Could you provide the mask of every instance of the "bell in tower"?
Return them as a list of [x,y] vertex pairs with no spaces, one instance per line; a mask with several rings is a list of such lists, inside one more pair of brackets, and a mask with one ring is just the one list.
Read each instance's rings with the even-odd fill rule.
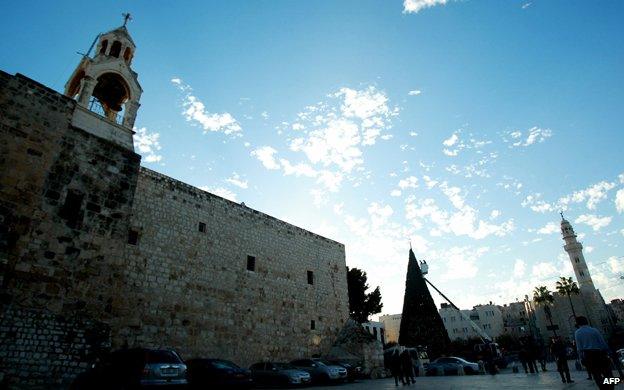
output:
[[129,129],[133,128],[139,106],[139,102],[142,90],[138,82],[137,73],[130,68],[135,53],[136,47],[125,25],[130,15],[125,14],[124,25],[96,37],[97,44],[94,57],[90,57],[91,50],[84,56],[71,76],[65,86],[65,95],[76,99],[80,106],[104,117],[110,121]]

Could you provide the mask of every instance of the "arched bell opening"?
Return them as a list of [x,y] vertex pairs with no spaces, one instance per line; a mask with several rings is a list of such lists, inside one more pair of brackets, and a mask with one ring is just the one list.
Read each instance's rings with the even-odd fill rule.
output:
[[110,50],[109,55],[110,56],[114,57],[119,58],[121,51],[122,46],[120,41],[114,41],[112,45]]
[[123,118],[120,114],[124,111],[124,103],[130,99],[129,87],[121,76],[115,73],[105,73],[97,78],[97,83],[93,91],[91,101],[89,105],[90,110],[100,114],[117,123],[121,123]]
[[130,64],[132,57],[132,50],[128,47],[127,46],[124,52],[123,57],[126,63],[126,64],[130,65]]
[[66,94],[68,96],[72,98],[76,98],[80,91],[81,85],[81,80],[85,77],[85,73],[84,70],[79,70],[71,81],[67,89]]
[[103,40],[101,44],[100,50],[99,53],[105,55],[108,47],[108,40]]

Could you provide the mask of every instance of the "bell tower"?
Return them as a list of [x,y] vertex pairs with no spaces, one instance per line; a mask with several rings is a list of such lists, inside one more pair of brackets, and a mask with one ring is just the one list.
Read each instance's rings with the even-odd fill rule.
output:
[[583,247],[581,243],[577,241],[577,237],[569,221],[568,221],[563,217],[563,213],[561,213],[561,229],[562,237],[565,243],[564,249],[568,254],[571,262],[580,288],[596,290],[592,280],[582,251]]
[[[82,59],[65,85],[65,95],[75,99],[81,107],[94,113],[118,126],[130,130],[130,142],[139,105],[142,89],[138,81],[137,73],[132,70],[131,65],[136,49],[135,44],[126,28],[126,24],[129,18],[129,14],[125,14],[124,25],[105,33],[99,35],[90,50]],[[94,56],[90,57],[92,47],[96,46]]]

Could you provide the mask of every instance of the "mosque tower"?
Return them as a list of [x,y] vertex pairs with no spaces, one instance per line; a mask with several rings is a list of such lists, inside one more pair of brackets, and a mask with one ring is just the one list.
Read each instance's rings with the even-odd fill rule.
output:
[[583,245],[577,241],[577,237],[569,221],[568,221],[563,217],[563,213],[561,213],[562,220],[561,221],[561,231],[563,239],[565,242],[564,249],[567,253],[571,261],[580,289],[595,290],[595,287],[593,282],[586,262],[583,253]]

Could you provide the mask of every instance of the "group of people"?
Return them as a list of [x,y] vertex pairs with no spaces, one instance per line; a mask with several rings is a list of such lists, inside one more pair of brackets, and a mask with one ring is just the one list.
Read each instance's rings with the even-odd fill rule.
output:
[[415,375],[412,357],[411,356],[408,350],[402,347],[396,347],[390,356],[390,369],[395,381],[395,385],[398,386],[400,381],[403,385],[409,385],[415,383]]
[[[577,328],[574,341],[580,362],[587,369],[588,379],[594,379],[599,388],[613,388],[613,385],[604,384],[604,379],[613,377],[611,368],[612,362],[609,356],[609,347],[598,330],[590,326],[586,317],[580,316],[575,319]],[[563,340],[560,336],[552,336],[550,343],[549,350],[556,363],[557,369],[563,383],[572,383],[568,362],[569,355],[572,350],[572,343],[567,340]],[[526,373],[538,373],[536,360],[541,363],[543,372],[545,370],[545,349],[536,344],[532,339],[526,338],[522,342],[519,358]],[[619,362],[615,361],[616,367]]]

